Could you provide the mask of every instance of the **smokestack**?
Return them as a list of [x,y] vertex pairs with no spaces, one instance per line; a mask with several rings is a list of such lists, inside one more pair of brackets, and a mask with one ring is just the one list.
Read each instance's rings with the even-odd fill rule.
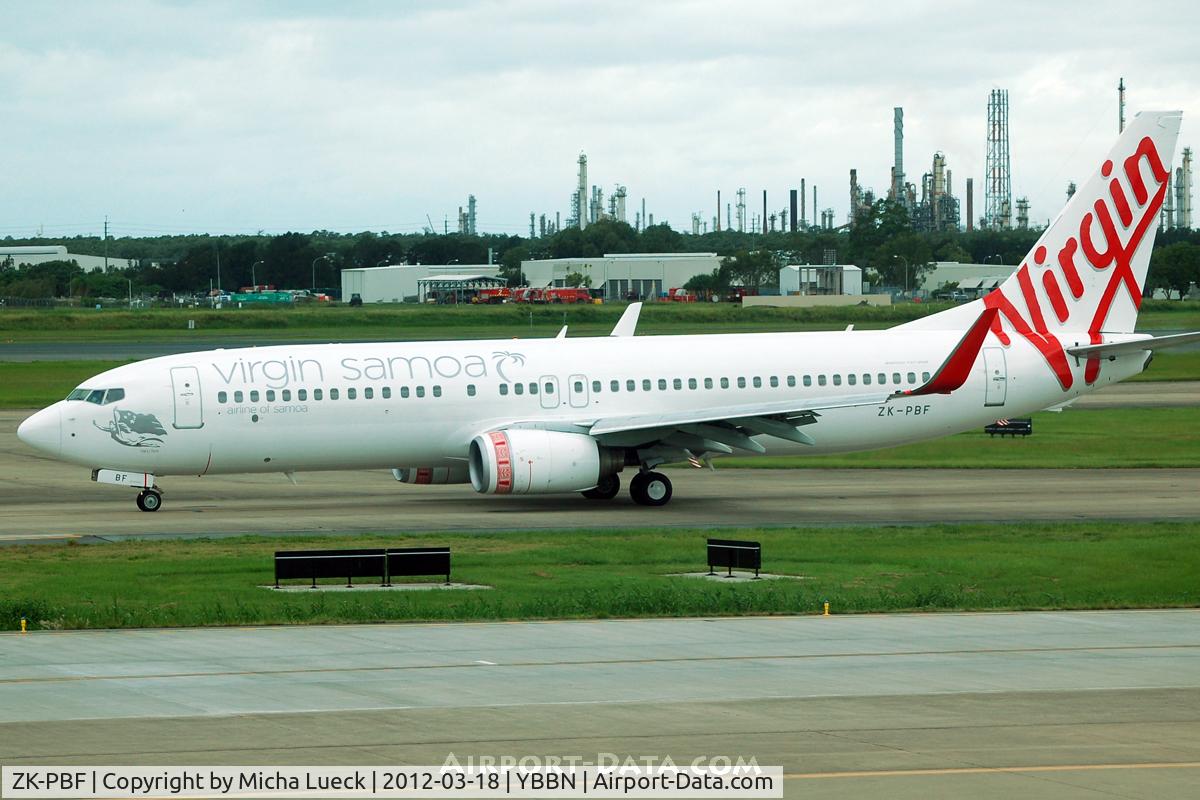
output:
[[797,214],[798,204],[797,189],[790,189],[790,231],[794,233],[797,229]]
[[973,178],[968,177],[966,180],[966,231],[971,232],[974,226],[973,217]]
[[818,212],[817,187],[814,183],[813,190],[813,214],[814,224],[816,224],[818,217]]
[[1122,76],[1119,81],[1118,89],[1119,101],[1119,133],[1123,132],[1125,121],[1125,89]]
[[852,227],[856,219],[858,207],[858,193],[857,170],[853,168],[850,171],[850,223]]
[[762,231],[765,235],[768,231],[767,224],[767,192],[764,188],[763,193],[763,218],[762,223],[763,227]]
[[806,205],[807,197],[805,179],[801,178],[800,197],[800,218],[801,228],[807,227],[807,222]]
[[720,223],[721,199],[721,194],[720,190],[717,190],[717,212],[715,224],[715,230],[719,232],[721,230]]
[[900,199],[904,188],[903,145],[903,107],[894,107],[894,159],[893,190],[894,198]]

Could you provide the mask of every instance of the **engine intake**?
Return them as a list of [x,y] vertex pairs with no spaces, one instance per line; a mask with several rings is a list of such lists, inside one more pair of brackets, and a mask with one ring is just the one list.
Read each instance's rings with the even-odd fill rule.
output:
[[624,465],[624,450],[601,446],[589,435],[530,429],[508,429],[481,434],[471,441],[469,456],[469,472],[472,485],[477,492],[489,494],[532,494],[577,492],[594,488],[602,477],[620,472]]

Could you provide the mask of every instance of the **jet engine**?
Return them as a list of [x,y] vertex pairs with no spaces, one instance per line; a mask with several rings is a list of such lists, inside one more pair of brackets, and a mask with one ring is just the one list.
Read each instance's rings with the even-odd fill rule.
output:
[[392,470],[393,475],[396,480],[403,483],[424,485],[439,484],[461,484],[470,482],[469,472],[465,465],[460,467],[435,467],[397,468]]
[[584,434],[528,429],[508,429],[481,434],[471,441],[468,462],[471,483],[477,492],[489,494],[533,494],[578,492],[596,487],[601,478],[621,471],[625,462],[623,450],[600,446],[596,440]]

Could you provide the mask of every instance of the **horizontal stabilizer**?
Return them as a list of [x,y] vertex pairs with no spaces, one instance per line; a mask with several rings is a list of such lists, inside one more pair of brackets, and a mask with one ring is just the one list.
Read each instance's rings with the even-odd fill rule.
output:
[[1200,341],[1200,331],[1159,337],[1153,337],[1112,343],[1071,347],[1067,348],[1067,353],[1073,356],[1088,357],[1113,356],[1168,348]]
[[996,308],[985,308],[941,366],[927,383],[913,390],[899,393],[903,395],[925,395],[939,393],[950,393],[961,387],[967,379],[998,312]]

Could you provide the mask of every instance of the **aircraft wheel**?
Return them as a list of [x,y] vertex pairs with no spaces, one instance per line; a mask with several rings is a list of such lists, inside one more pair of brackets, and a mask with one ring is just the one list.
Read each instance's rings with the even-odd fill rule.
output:
[[640,473],[630,482],[630,493],[633,500],[640,505],[655,507],[666,505],[671,499],[673,492],[671,481],[664,475],[658,472],[649,471]]
[[137,506],[142,512],[155,512],[161,507],[162,501],[161,493],[152,489],[148,489],[139,493],[136,500]]
[[590,500],[610,500],[616,497],[620,490],[620,479],[618,474],[614,474],[602,477],[596,487],[586,490],[581,493],[584,497]]

